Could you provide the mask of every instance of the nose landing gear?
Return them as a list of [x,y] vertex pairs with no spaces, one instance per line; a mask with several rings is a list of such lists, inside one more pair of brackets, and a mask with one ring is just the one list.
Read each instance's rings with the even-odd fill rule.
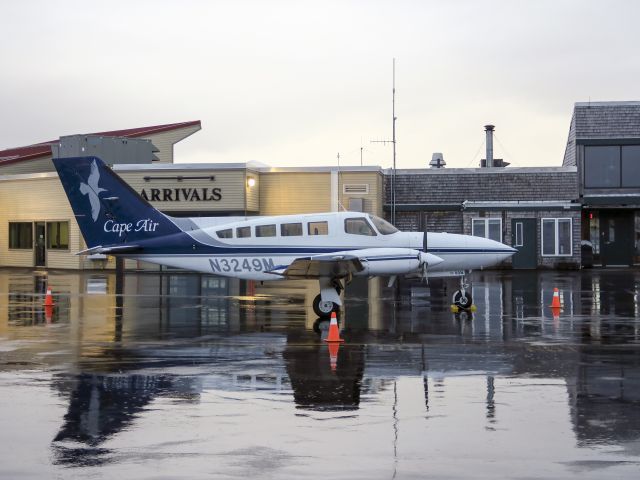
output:
[[475,305],[473,305],[473,300],[470,292],[468,291],[469,285],[467,284],[465,276],[462,276],[460,280],[460,289],[455,291],[452,297],[452,310],[455,309],[456,311],[463,310],[468,310],[472,311],[475,310]]

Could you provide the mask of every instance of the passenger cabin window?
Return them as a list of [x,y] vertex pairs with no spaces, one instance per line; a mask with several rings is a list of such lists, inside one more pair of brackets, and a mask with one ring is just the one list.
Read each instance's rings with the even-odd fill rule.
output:
[[369,218],[373,224],[381,234],[386,235],[395,233],[399,231],[395,226],[383,219],[377,216],[369,215]]
[[308,235],[328,235],[328,222],[324,221],[318,222],[308,222]]
[[349,218],[345,220],[345,232],[349,234],[363,235],[368,236],[375,236],[376,234],[374,230],[366,220],[365,218]]
[[219,238],[232,238],[233,236],[232,229],[225,229],[223,230],[217,231],[216,233]]
[[286,224],[281,224],[281,236],[302,236],[303,232],[302,223],[290,223]]
[[264,225],[256,226],[256,237],[275,237],[276,235],[276,227],[275,223],[270,225]]
[[239,238],[247,238],[251,237],[251,227],[247,226],[245,227],[240,227],[236,228],[236,237]]

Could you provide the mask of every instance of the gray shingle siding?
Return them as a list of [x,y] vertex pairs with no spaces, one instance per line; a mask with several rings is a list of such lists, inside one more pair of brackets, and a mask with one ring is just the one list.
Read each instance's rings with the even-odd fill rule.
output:
[[593,102],[589,103],[581,102],[575,104],[574,110],[575,128],[575,138],[579,139],[600,138],[640,138],[640,102]]
[[421,212],[412,211],[408,212],[398,212],[396,216],[396,226],[403,231],[424,231],[426,222],[426,230],[434,232],[463,233],[463,215],[461,211],[435,211]]
[[577,166],[576,146],[579,141],[590,140],[625,139],[640,139],[640,101],[623,101],[621,102],[578,102],[574,105],[563,163],[563,166]]
[[[516,169],[508,168],[478,169],[460,169],[399,171],[396,176],[396,204],[460,204],[464,201],[501,201],[578,200],[577,172],[575,167],[535,168],[520,168]],[[385,175],[385,203],[390,204],[390,175]]]
[[568,138],[563,161],[563,166],[576,166],[576,140],[575,117],[575,111],[571,120]]

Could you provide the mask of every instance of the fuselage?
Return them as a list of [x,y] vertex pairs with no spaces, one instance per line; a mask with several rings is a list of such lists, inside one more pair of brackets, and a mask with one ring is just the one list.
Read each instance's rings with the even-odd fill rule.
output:
[[[297,259],[327,255],[357,255],[365,268],[355,275],[392,275],[410,273],[420,267],[424,243],[424,232],[401,232],[380,218],[359,212],[332,212],[315,214],[257,217],[239,219],[211,218],[171,219],[188,237],[176,238],[176,245],[172,248],[171,239],[147,244],[141,254],[130,254],[126,257],[179,268],[250,280],[277,280],[283,278],[276,273]],[[429,274],[464,271],[488,267],[499,263],[512,255],[515,250],[499,242],[475,236],[443,233],[427,233],[427,252],[436,258],[428,267]]]

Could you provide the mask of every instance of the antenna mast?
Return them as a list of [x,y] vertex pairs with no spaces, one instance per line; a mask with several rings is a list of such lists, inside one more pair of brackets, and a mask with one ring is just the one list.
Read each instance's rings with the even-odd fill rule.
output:
[[391,214],[392,224],[396,224],[396,122],[397,118],[395,114],[395,58],[393,58],[392,87],[392,102],[393,130],[392,134],[393,154],[393,161],[392,184],[392,210]]
[[[340,164],[340,154],[338,151],[337,156],[337,161],[338,187],[340,184],[341,175]],[[340,200],[340,195],[338,191],[338,207],[343,211],[347,211],[344,206]]]
[[393,58],[392,83],[392,140],[372,140],[371,143],[382,143],[384,144],[391,143],[393,148],[393,159],[391,181],[391,193],[390,197],[391,203],[391,223],[395,225],[396,219],[396,122],[397,118],[395,114],[395,58]]

